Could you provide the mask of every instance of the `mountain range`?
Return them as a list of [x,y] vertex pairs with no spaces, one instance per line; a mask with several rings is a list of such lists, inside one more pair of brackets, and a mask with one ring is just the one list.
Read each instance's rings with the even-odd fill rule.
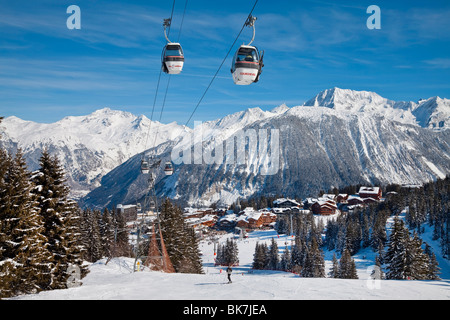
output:
[[[156,172],[156,191],[160,197],[170,197],[188,205],[231,204],[239,198],[246,198],[256,194],[278,195],[301,197],[316,195],[318,191],[353,184],[377,184],[400,183],[417,184],[446,176],[450,170],[450,100],[435,97],[417,102],[397,102],[386,99],[372,92],[332,88],[321,92],[301,106],[291,108],[282,105],[270,111],[254,108],[238,112],[216,120],[197,124],[193,129],[173,123],[167,124],[152,122],[144,116],[136,116],[126,112],[103,109],[83,117],[68,117],[52,124],[40,124],[11,117],[4,119],[0,133],[2,146],[13,151],[18,147],[23,148],[30,170],[36,169],[41,150],[46,147],[51,152],[57,154],[66,170],[73,194],[85,206],[100,207],[140,202],[147,191],[147,176],[140,174],[140,163],[143,155],[175,163],[175,175],[166,177],[161,166]],[[239,149],[237,136],[253,140]],[[240,163],[235,160],[245,154],[246,163]],[[196,151],[202,150],[203,157],[198,157]],[[267,175],[268,168],[277,169]],[[192,158],[184,157],[192,151]],[[207,160],[216,159],[215,164]],[[227,149],[229,145],[237,148]]]
[[66,171],[68,183],[71,188],[73,197],[80,198],[99,186],[103,176],[133,156],[144,151],[147,146],[157,145],[180,136],[185,132],[185,128],[174,123],[168,124],[162,124],[158,122],[152,122],[145,116],[136,116],[127,112],[113,110],[105,108],[86,116],[71,116],[50,124],[26,121],[13,116],[4,119],[0,126],[0,146],[14,152],[18,147],[22,148],[29,170],[36,170],[39,166],[38,161],[43,149],[47,148],[51,154],[57,155]]

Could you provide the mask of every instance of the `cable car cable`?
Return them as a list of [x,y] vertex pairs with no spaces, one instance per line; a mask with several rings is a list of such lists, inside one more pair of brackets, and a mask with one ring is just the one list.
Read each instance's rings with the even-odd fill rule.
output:
[[[147,134],[146,141],[145,145],[144,152],[142,155],[142,162],[145,156],[145,151],[147,150],[148,142],[149,137],[153,121],[154,112],[155,110],[158,93],[159,89],[162,72],[162,69],[160,69],[157,85],[156,89],[155,94],[152,111],[151,115],[149,128]],[[171,13],[170,21],[172,21],[174,11],[176,0],[174,0],[173,3]],[[168,34],[170,34],[171,27],[169,26]]]
[[247,24],[259,0],[256,0],[250,13],[246,21],[242,27],[238,35],[231,46],[226,55],[215,74],[206,89],[193,111],[185,125],[186,127],[192,119],[197,110],[207,93],[218,74],[233,48],[243,31]]
[[[171,81],[171,74],[169,74],[169,76],[163,101],[163,102],[160,114],[159,121],[160,123],[162,120],[162,116],[165,108],[166,100],[170,83]],[[177,42],[179,42],[181,35],[183,27],[186,10],[188,2],[188,0],[186,0],[180,27],[180,30],[179,30]],[[159,134],[159,128],[158,128],[156,133],[153,145],[154,148],[156,145],[157,138]]]

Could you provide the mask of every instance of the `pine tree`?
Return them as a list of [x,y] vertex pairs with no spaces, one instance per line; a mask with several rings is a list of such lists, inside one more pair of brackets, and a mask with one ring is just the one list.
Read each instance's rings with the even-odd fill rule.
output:
[[303,261],[301,267],[300,265],[301,269],[300,273],[301,277],[310,278],[314,277],[313,274],[313,260],[312,256],[309,251],[309,247],[305,247],[303,254],[304,258],[302,259]]
[[302,268],[304,264],[304,259],[306,247],[305,248],[304,243],[298,236],[297,238],[296,236],[294,245],[292,249],[291,256],[291,267],[293,271],[299,274],[301,273]]
[[[160,220],[161,220],[161,228],[166,248],[171,261],[176,272],[191,273],[203,273],[203,270],[201,266],[201,260],[196,237],[194,230],[186,225],[181,208],[172,204],[169,199],[166,199],[162,205]],[[227,258],[228,251],[224,253],[222,247],[219,252],[221,256],[216,258],[216,263]],[[230,250],[229,248],[225,248],[226,250]]]
[[384,246],[387,240],[386,227],[386,222],[384,218],[384,213],[381,211],[379,211],[375,218],[375,220],[371,237],[370,244],[373,250],[377,250],[381,247],[379,245]]
[[279,262],[278,247],[277,243],[274,238],[272,238],[270,248],[269,246],[268,259],[268,264],[266,267],[266,269],[271,270],[278,270],[279,266]]
[[[65,231],[65,239],[67,264],[69,268],[76,268],[79,273],[79,277],[78,281],[87,275],[88,271],[87,267],[83,265],[84,263],[83,256],[85,249],[82,243],[81,238],[82,240],[81,228],[82,210],[78,206],[76,202],[68,199],[67,206],[68,210],[65,215],[64,219]],[[81,282],[78,283],[81,285]]]
[[198,239],[193,228],[186,228],[186,234],[185,253],[183,258],[181,262],[181,266],[178,272],[185,273],[202,274],[203,272],[202,262],[200,254],[199,247]]
[[415,280],[428,280],[430,275],[429,264],[430,266],[430,261],[429,256],[424,253],[422,249],[422,241],[418,235],[415,231],[412,238],[410,237],[407,243],[406,252],[406,260],[405,262],[406,266],[405,271],[405,275],[408,279]]
[[108,209],[105,208],[99,222],[99,227],[102,250],[102,256],[111,259],[113,255],[115,240],[116,230],[113,223],[113,219]]
[[431,280],[440,280],[439,273],[440,273],[440,269],[435,255],[432,251],[430,246],[427,243],[425,249],[424,253],[428,255],[429,259],[429,270],[428,279]]
[[184,229],[184,221],[181,210],[177,207],[172,204],[168,198],[162,204],[161,214],[160,216],[162,233],[168,254],[175,269],[178,272],[182,266],[182,261],[184,253],[184,244],[185,240]]
[[386,279],[406,279],[406,263],[406,252],[407,242],[409,239],[408,232],[405,227],[403,221],[398,218],[395,218],[393,228],[389,240],[388,248],[385,257],[385,262],[387,265]]
[[79,219],[79,214],[74,202],[68,198],[70,190],[66,184],[65,173],[56,156],[52,157],[47,150],[44,150],[39,162],[40,166],[39,170],[33,174],[33,181],[36,186],[36,190],[39,212],[42,218],[44,227],[43,235],[48,239],[48,249],[52,255],[52,274],[53,278],[50,287],[52,289],[63,289],[67,287],[68,269],[73,265],[82,270],[81,249],[76,247],[79,230],[76,230],[79,225],[75,220]]
[[227,238],[224,249],[224,264],[227,266],[232,266],[239,265],[238,250],[237,243],[233,239]]
[[313,277],[318,278],[325,277],[325,263],[322,250],[319,247],[319,245],[315,238],[312,238],[311,244],[309,252],[310,253],[313,265],[312,268],[312,273]]
[[262,244],[256,243],[254,256],[252,268],[258,270],[262,270],[266,269],[266,259],[267,255],[268,255],[266,250],[267,248]]
[[100,211],[87,209],[83,213],[83,223],[82,230],[84,236],[83,239],[83,245],[85,249],[84,258],[87,261],[92,263],[96,262],[102,258],[102,247],[100,231],[99,223],[100,219]]
[[220,244],[218,244],[217,249],[215,261],[215,266],[219,266],[224,265],[224,261],[223,246]]
[[432,260],[432,255],[422,249],[422,241],[416,231],[411,238],[408,229],[400,219],[396,218],[394,222],[394,226],[390,237],[389,244],[385,259],[388,271],[386,274],[386,279],[411,280],[423,280],[436,279],[438,270],[437,262]]
[[283,271],[291,271],[291,257],[289,249],[288,250],[287,246],[283,253],[280,260],[279,269]]
[[351,256],[349,250],[345,249],[340,260],[339,265],[338,277],[342,279],[358,279],[357,273],[356,270],[356,266],[354,260]]
[[53,259],[47,248],[47,238],[42,235],[43,230],[39,210],[36,205],[35,197],[32,193],[33,187],[20,148],[14,158],[5,154],[4,150],[0,151],[0,281],[0,298],[9,297],[20,294],[35,293],[45,289],[51,282],[50,265]]

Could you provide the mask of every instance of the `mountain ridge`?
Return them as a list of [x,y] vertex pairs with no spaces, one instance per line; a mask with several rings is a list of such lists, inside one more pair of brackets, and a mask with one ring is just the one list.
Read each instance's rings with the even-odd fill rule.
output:
[[48,124],[22,120],[16,117],[8,117],[3,120],[2,125],[0,145],[11,151],[21,147],[30,170],[38,169],[38,160],[43,149],[48,148],[50,152],[57,155],[66,171],[68,183],[74,191],[71,195],[76,198],[83,196],[96,187],[100,185],[100,179],[107,173],[133,156],[144,151],[154,143],[154,139],[147,139],[148,133],[153,134],[158,131],[157,144],[174,139],[185,131],[186,127],[175,124],[162,124],[155,121],[151,122],[146,116],[136,116],[128,112],[103,108],[85,116],[68,116],[54,123]]
[[[213,203],[228,205],[240,198],[247,198],[258,194],[283,195],[291,197],[300,197],[313,196],[321,190],[353,184],[376,184],[401,183],[418,184],[443,177],[450,172],[450,130],[436,131],[420,127],[416,124],[395,121],[385,116],[372,114],[365,112],[343,112],[325,107],[298,106],[272,116],[246,123],[240,130],[245,131],[270,130],[276,128],[280,130],[280,170],[273,175],[265,176],[260,173],[267,163],[265,158],[254,158],[247,165],[231,164],[221,162],[214,164],[198,163],[182,163],[176,165],[173,177],[165,177],[161,172],[157,172],[156,189],[159,196],[172,198],[186,205],[208,206]],[[110,176],[125,177],[127,181],[117,186],[116,179],[110,179],[84,199],[87,205],[106,206],[121,203],[134,203],[142,201],[142,197],[136,197],[112,192],[114,187],[123,190],[145,190],[145,180],[135,173],[139,171],[139,158],[131,159],[127,167],[114,169]],[[232,133],[215,134],[212,141],[209,134],[198,144],[187,145],[210,151],[213,142],[224,147]],[[177,141],[164,147],[164,152],[159,153],[163,161],[170,159],[170,150],[177,146]],[[193,135],[200,134],[203,128],[200,126],[193,130]],[[136,179],[127,179],[136,174]],[[251,147],[247,145],[245,151]]]
[[[442,140],[444,150],[448,143],[450,100],[434,97],[416,102],[396,102],[382,97],[374,92],[332,88],[323,91],[302,105],[290,108],[284,104],[267,111],[256,107],[233,113],[222,118],[197,124],[193,129],[173,123],[165,124],[153,121],[149,137],[150,120],[143,115],[137,116],[131,113],[107,108],[98,110],[86,116],[69,116],[51,124],[41,124],[20,119],[14,116],[4,119],[2,123],[0,144],[5,148],[13,151],[20,146],[24,151],[27,162],[31,170],[36,169],[41,150],[46,147],[59,156],[68,174],[68,180],[75,198],[80,198],[102,185],[102,179],[121,165],[145,152],[157,156],[163,155],[165,160],[170,160],[170,149],[177,145],[183,136],[190,135],[201,132],[205,146],[211,145],[211,141],[225,141],[243,129],[280,128],[293,121],[306,128],[305,134],[316,144],[305,143],[311,148],[317,148],[323,151],[321,159],[326,159],[333,155],[330,144],[325,138],[332,132],[328,130],[317,131],[312,125],[326,128],[328,120],[345,128],[345,132],[339,130],[339,139],[351,139],[344,144],[355,152],[355,158],[360,162],[361,156],[368,158],[366,141],[370,140],[363,134],[364,126],[370,128],[374,136],[391,129],[403,132],[434,132],[436,141]],[[443,163],[436,164],[425,157],[421,165],[435,169],[424,169],[430,179],[447,174],[448,151],[443,150]],[[262,185],[254,186],[242,192],[232,192],[233,182],[227,179],[228,189],[221,192],[232,198],[236,196],[242,197],[264,189]],[[174,197],[183,197],[172,188],[166,185],[161,187],[161,194],[167,193]],[[256,177],[259,173],[255,168],[261,168],[262,163],[254,163],[253,169],[247,168],[241,175],[251,174]],[[212,182],[217,187],[205,186],[204,189],[224,189],[222,182]],[[389,119],[389,124],[381,122],[373,123],[368,119],[379,119]],[[406,152],[412,152],[416,146],[408,145],[404,140]],[[282,164],[288,168],[293,166],[292,159]],[[206,172],[186,166],[200,175]],[[159,131],[158,140],[154,141],[155,131]],[[328,159],[327,163],[331,166],[336,160]],[[371,179],[367,173],[362,180],[367,181]],[[203,191],[212,193],[217,199],[217,193],[210,191]],[[382,146],[385,141],[378,141]],[[194,195],[201,197],[201,192]],[[384,129],[374,128],[378,125]]]

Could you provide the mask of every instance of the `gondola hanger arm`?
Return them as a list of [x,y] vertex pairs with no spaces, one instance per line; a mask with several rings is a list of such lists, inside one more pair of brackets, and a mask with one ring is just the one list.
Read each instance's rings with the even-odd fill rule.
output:
[[256,34],[256,32],[255,23],[257,19],[258,18],[251,15],[249,15],[245,24],[245,26],[254,28],[253,29],[253,35],[252,39],[249,44],[246,45],[249,46],[253,43],[253,42],[255,38]]
[[163,22],[164,30],[164,35],[168,43],[172,43],[168,37],[167,32],[167,28],[170,28],[172,19],[170,18],[166,19],[164,19],[164,24]]

